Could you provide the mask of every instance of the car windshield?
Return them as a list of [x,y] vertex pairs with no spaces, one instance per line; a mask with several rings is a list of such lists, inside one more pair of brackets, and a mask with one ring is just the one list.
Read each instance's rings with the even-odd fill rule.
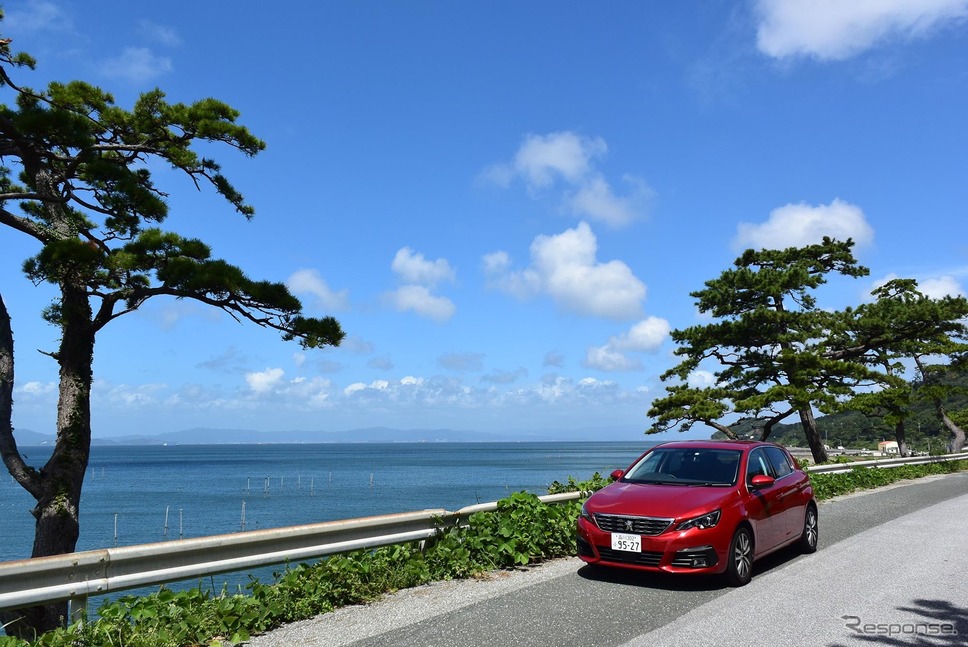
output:
[[727,486],[736,484],[740,455],[740,450],[705,448],[671,448],[657,447],[629,469],[622,479],[625,482],[693,486]]

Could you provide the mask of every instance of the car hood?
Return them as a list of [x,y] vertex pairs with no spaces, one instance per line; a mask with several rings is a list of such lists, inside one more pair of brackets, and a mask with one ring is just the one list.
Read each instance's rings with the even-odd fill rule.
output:
[[592,513],[659,517],[683,519],[702,514],[724,506],[737,495],[734,487],[666,485],[616,482],[597,492],[586,503],[586,509]]

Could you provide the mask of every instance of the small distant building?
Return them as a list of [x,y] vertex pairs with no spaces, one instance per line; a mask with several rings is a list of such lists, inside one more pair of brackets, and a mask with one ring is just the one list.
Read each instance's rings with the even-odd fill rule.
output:
[[898,455],[899,451],[898,443],[895,441],[882,441],[878,443],[878,452],[882,455]]

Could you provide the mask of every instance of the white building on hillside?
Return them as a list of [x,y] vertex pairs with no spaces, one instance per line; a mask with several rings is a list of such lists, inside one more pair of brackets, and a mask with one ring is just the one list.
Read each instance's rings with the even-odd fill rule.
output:
[[897,455],[899,452],[898,442],[894,441],[882,441],[878,443],[878,452],[882,455]]

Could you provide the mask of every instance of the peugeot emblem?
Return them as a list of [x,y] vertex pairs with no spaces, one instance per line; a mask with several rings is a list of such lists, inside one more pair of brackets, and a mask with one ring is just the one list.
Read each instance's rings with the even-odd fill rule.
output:
[[626,530],[631,531],[633,530],[633,521],[628,519],[624,521],[625,528]]

